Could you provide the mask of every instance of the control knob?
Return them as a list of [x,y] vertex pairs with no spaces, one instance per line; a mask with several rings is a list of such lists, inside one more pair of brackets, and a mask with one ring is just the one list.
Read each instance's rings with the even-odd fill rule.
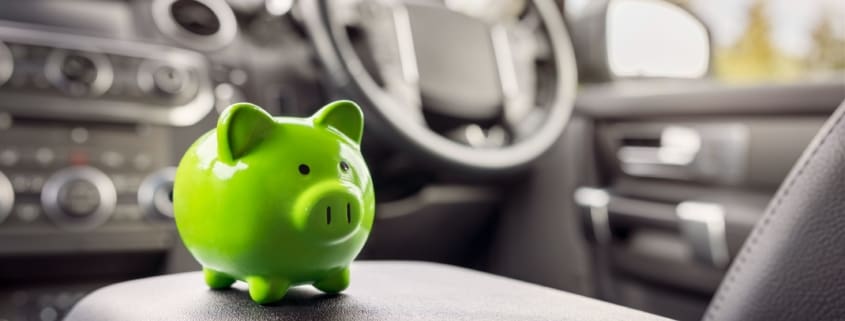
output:
[[110,60],[105,55],[88,52],[78,52],[62,50],[57,50],[52,52],[48,58],[45,71],[47,79],[57,88],[71,95],[78,96],[88,95],[93,96],[98,96],[104,93],[111,87],[114,76]]
[[48,217],[59,226],[71,230],[83,230],[92,228],[102,224],[111,216],[114,211],[116,203],[116,192],[113,182],[102,172],[96,168],[82,166],[63,169],[52,176],[45,182],[41,195],[42,204]]
[[168,167],[153,173],[147,177],[141,185],[138,192],[138,202],[148,217],[155,219],[173,219],[172,193],[176,169],[175,167]]

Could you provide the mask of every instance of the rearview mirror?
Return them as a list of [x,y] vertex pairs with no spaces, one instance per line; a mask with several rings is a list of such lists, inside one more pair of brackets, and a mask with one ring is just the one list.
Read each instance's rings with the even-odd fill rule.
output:
[[709,75],[711,59],[711,41],[709,31],[700,19],[684,8],[664,0],[608,0],[593,2],[573,23],[573,36],[580,74],[585,81],[603,81],[624,78],[701,78]]

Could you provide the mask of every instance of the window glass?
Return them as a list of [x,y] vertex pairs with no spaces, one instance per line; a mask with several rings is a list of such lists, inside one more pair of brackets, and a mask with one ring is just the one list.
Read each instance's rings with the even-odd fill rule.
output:
[[[730,82],[795,81],[813,79],[845,79],[845,0],[673,0],[701,18],[710,30],[713,43],[713,78]],[[565,0],[566,14],[571,18],[589,4],[591,0]]]

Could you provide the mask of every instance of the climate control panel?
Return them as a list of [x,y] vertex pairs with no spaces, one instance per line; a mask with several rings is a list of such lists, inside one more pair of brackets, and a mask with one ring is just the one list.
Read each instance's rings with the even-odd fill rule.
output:
[[148,250],[169,248],[176,239],[172,217],[171,198],[174,170],[170,165],[171,155],[168,142],[170,136],[170,127],[138,124],[113,124],[77,122],[45,122],[40,119],[13,116],[0,110],[0,212],[0,255],[19,253],[50,253],[72,251]]
[[162,250],[170,248],[177,239],[172,218],[171,195],[174,172],[171,152],[174,127],[194,125],[213,110],[215,101],[209,64],[205,56],[194,51],[153,44],[64,33],[46,27],[0,22],[0,255]]

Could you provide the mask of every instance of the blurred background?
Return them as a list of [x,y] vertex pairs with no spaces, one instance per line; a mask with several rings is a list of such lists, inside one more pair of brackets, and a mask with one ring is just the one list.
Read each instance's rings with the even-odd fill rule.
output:
[[[844,62],[845,28],[842,18],[845,6],[841,1],[827,0],[808,1],[799,5],[787,0],[773,0],[709,1],[672,1],[687,8],[702,20],[711,33],[713,45],[713,68],[711,77],[718,80],[736,84],[759,82],[784,82],[841,77]],[[566,1],[566,15],[571,19],[583,14],[592,1],[588,0]]]
[[781,181],[823,122],[845,98],[845,2],[834,0],[791,1],[787,0],[404,0],[400,1],[192,0],[0,0],[0,320],[60,320],[76,301],[99,287],[131,279],[200,269],[176,234],[171,204],[174,169],[186,148],[198,137],[214,127],[220,111],[234,102],[249,101],[275,115],[308,116],[329,101],[344,98],[360,102],[367,120],[363,151],[375,180],[377,211],[372,236],[359,258],[433,261],[472,268],[601,299],[681,320],[699,320],[729,264]]

